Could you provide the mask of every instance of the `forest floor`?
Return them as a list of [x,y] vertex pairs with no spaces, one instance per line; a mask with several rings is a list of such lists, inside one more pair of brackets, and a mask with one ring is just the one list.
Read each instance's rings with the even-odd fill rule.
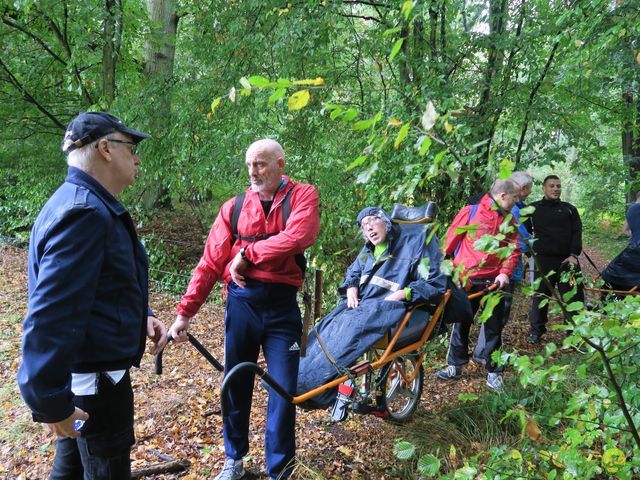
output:
[[[188,344],[170,346],[164,356],[164,375],[155,376],[152,356],[144,355],[141,369],[133,369],[132,376],[136,398],[136,443],[132,455],[134,469],[173,459],[188,459],[192,464],[186,472],[145,477],[155,479],[205,479],[214,478],[224,461],[219,395],[222,375],[213,369],[197,351]],[[20,397],[16,381],[16,372],[21,360],[20,353],[21,323],[26,311],[26,251],[15,247],[0,246],[0,396],[3,414],[0,423],[0,478],[42,479],[47,477],[54,448],[54,439],[38,424],[34,423]],[[328,411],[299,411],[297,418],[298,463],[294,478],[389,479],[399,478],[398,461],[393,455],[393,444],[410,426],[397,426],[371,416],[351,415],[344,423],[331,423]],[[436,340],[442,346],[437,350],[442,357],[428,359],[425,369],[425,384],[418,412],[434,413],[457,402],[460,393],[478,393],[484,391],[486,376],[481,366],[471,363],[461,380],[444,385],[435,380],[433,373],[443,366],[446,339],[441,336]],[[267,395],[258,384],[255,391],[250,430],[250,453],[245,459],[249,479],[264,478],[263,441]],[[207,302],[192,324],[192,334],[219,359],[223,360],[223,310],[220,304]],[[543,347],[527,344],[529,299],[517,293],[509,323],[504,332],[504,349],[516,349],[522,353],[534,353]],[[150,303],[158,316],[169,326],[175,316],[177,297],[154,290]],[[607,261],[593,249],[586,250],[601,269]],[[545,340],[561,344],[562,332],[550,330]],[[584,262],[583,269],[593,277],[593,268]],[[508,371],[505,377],[508,385],[511,375]],[[559,320],[552,317],[551,324]]]

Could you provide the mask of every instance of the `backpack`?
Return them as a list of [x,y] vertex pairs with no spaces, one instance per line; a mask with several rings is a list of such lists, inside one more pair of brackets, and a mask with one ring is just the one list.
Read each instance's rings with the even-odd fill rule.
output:
[[[281,232],[264,233],[248,236],[243,236],[238,233],[238,222],[245,197],[245,193],[236,196],[232,212],[231,221],[231,231],[234,239],[252,243],[266,239]],[[282,203],[282,227],[281,231],[286,228],[286,224],[291,212],[291,203],[290,196],[294,188],[291,188],[286,194]],[[297,254],[295,257],[295,261],[304,276],[306,269],[306,259],[303,254]]]

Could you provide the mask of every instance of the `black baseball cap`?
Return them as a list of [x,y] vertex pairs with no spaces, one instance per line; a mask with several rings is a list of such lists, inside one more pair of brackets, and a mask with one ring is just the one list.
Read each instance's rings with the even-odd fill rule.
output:
[[67,128],[64,139],[61,145],[63,152],[69,152],[88,144],[104,136],[117,131],[130,135],[136,144],[146,138],[150,138],[151,135],[138,131],[128,127],[120,120],[114,116],[105,112],[84,112],[75,117],[70,123]]

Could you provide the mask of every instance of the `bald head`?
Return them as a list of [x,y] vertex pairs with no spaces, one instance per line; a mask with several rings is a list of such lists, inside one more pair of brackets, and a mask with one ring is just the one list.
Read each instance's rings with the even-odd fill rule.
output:
[[247,150],[246,155],[246,164],[250,178],[251,186],[252,190],[258,192],[261,200],[272,200],[282,180],[282,176],[284,172],[285,162],[283,149],[277,141],[270,139],[261,139],[251,144]]
[[247,159],[251,155],[259,154],[266,157],[275,159],[282,158],[284,161],[284,151],[281,145],[276,141],[272,139],[267,138],[256,141],[251,144],[247,150],[246,155]]

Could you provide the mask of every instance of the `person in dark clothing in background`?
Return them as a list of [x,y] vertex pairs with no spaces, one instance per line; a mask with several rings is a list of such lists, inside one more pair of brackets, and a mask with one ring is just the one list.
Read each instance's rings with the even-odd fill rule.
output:
[[[533,250],[536,255],[539,271],[534,272],[536,279],[546,275],[552,286],[556,286],[561,296],[572,289],[572,283],[561,280],[563,273],[568,272],[579,273],[578,257],[582,250],[582,223],[576,207],[560,200],[561,192],[561,181],[557,175],[548,175],[543,182],[543,188],[544,198],[531,204],[536,209],[530,218],[529,230],[534,238]],[[539,343],[542,336],[546,331],[548,304],[540,305],[543,299],[552,296],[547,284],[542,279],[533,298],[530,316],[530,331],[527,342],[534,344]],[[568,303],[585,300],[582,285],[578,283],[576,295]]]

